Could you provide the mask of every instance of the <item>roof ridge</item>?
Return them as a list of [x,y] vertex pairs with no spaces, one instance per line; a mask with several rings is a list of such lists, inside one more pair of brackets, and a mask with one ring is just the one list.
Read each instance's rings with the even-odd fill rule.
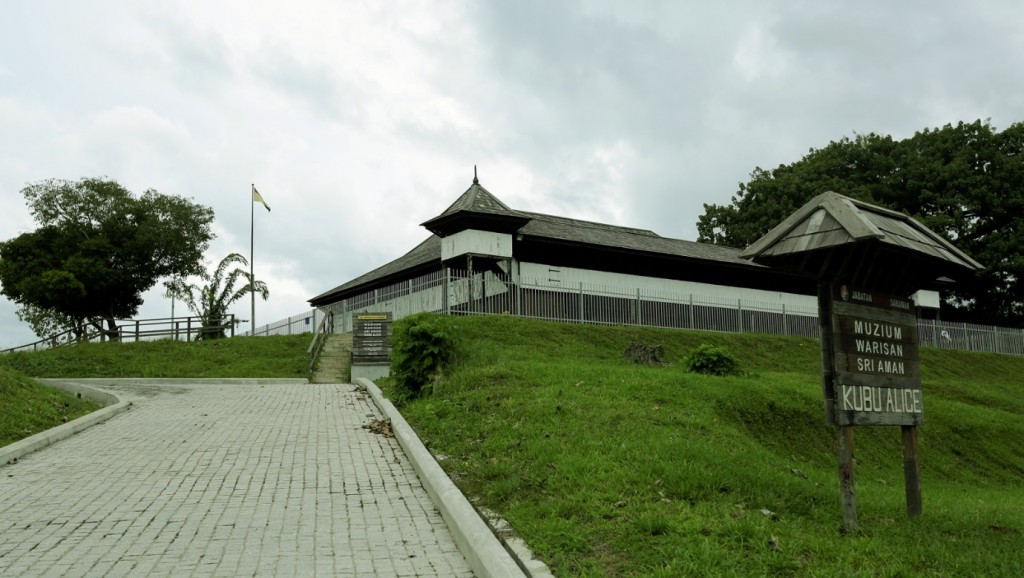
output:
[[626,231],[638,234],[660,238],[665,238],[651,230],[604,223],[574,218],[551,215],[528,211],[518,211],[527,216],[544,219],[563,222],[572,223],[577,225],[608,230]]

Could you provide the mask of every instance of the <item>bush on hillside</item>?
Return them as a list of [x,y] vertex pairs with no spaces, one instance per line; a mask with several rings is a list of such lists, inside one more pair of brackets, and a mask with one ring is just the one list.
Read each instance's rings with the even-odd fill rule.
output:
[[692,372],[721,376],[739,373],[738,363],[733,356],[726,348],[707,344],[702,344],[693,350],[685,362],[686,367]]
[[412,398],[420,395],[439,378],[442,371],[453,358],[456,347],[455,327],[453,318],[429,313],[421,313],[406,317],[394,323],[391,341],[391,377],[394,379],[398,400]]

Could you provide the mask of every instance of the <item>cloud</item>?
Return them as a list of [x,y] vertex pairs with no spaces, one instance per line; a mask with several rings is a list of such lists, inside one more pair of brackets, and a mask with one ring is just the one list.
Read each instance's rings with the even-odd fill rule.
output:
[[[255,216],[257,274],[266,275],[273,297],[258,309],[259,320],[299,313],[309,298],[397,257],[428,235],[418,224],[438,214],[469,186],[475,164],[485,187],[515,208],[648,228],[666,236],[692,239],[704,203],[726,203],[754,167],[794,162],[810,149],[859,131],[906,137],[925,127],[987,117],[1000,128],[1018,120],[1024,101],[1024,81],[1012,57],[1024,50],[1024,6],[1008,0],[972,5],[955,2],[729,2],[499,1],[375,2],[298,0],[286,4],[179,0],[153,4],[58,1],[7,6],[0,33],[0,132],[0,239],[33,226],[17,193],[28,181],[108,175],[138,193],[148,188],[184,195],[213,208],[217,217],[211,261],[235,251],[248,255],[252,182],[275,210]],[[11,304],[0,301],[0,332],[18,332]],[[170,313],[167,300],[147,293],[144,313]]]

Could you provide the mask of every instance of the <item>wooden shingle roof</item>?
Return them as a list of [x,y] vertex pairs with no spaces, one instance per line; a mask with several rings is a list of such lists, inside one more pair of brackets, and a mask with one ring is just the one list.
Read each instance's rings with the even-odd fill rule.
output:
[[826,250],[868,243],[883,249],[888,256],[900,256],[922,262],[921,272],[934,267],[933,279],[941,275],[981,269],[982,265],[960,250],[947,240],[907,215],[831,192],[826,192],[814,198],[758,240],[742,251],[740,257],[759,263],[791,271],[808,272],[810,265],[825,267],[823,255]]
[[510,208],[483,187],[475,176],[472,185],[451,205],[439,215],[423,223],[424,227],[436,234],[442,236],[467,228],[512,232],[523,226],[530,218]]
[[649,230],[624,227],[536,213],[523,212],[532,219],[518,232],[523,235],[575,244],[595,246],[666,255],[749,266],[752,264],[739,258],[740,249],[663,237]]

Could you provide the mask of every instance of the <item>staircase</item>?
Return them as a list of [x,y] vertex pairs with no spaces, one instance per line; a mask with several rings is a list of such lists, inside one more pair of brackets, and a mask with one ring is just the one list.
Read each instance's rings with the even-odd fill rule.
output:
[[348,383],[350,379],[350,370],[352,354],[353,339],[352,332],[343,334],[330,334],[326,336],[326,341],[316,363],[311,379],[311,383]]

